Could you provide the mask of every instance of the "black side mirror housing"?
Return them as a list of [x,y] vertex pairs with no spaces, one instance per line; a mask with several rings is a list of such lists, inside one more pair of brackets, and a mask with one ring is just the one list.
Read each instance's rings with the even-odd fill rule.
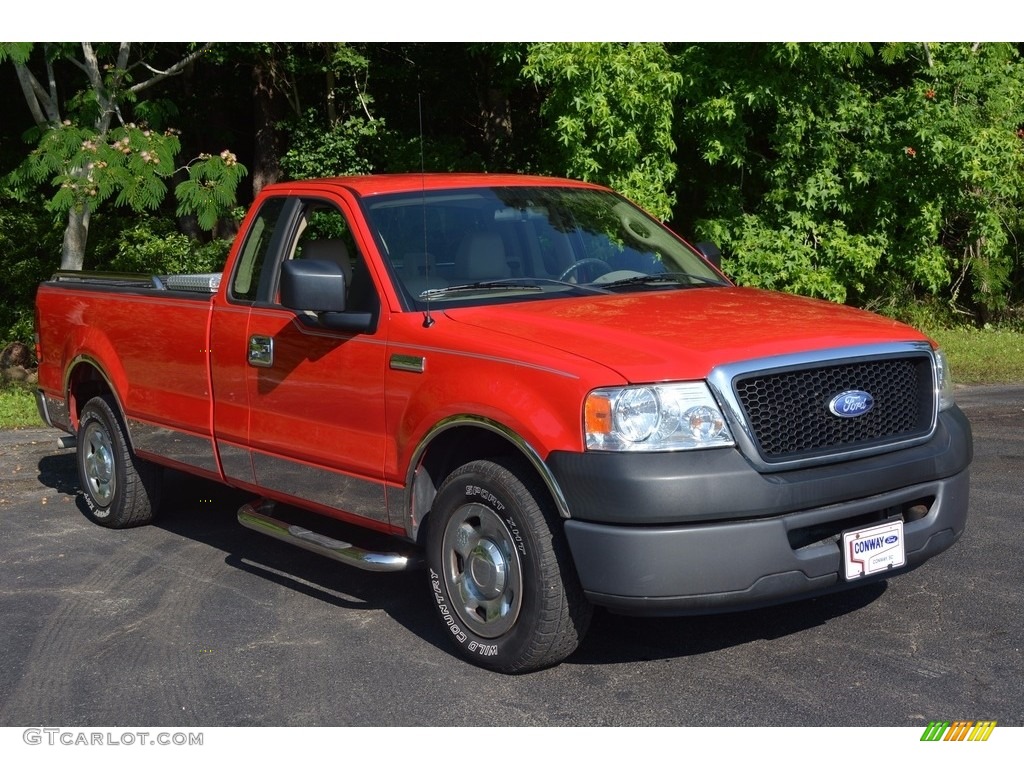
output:
[[301,313],[313,312],[316,316],[316,324],[327,329],[352,332],[364,332],[373,330],[375,323],[373,314],[368,312],[346,312],[346,281],[343,271],[337,263],[327,260],[288,260],[282,264],[280,278],[280,301],[283,306]]
[[288,260],[283,263],[281,268],[280,297],[282,305],[290,309],[306,312],[343,312],[345,308],[346,285],[344,275],[340,266],[332,261],[320,260]]
[[694,247],[713,265],[718,269],[721,269],[722,259],[722,252],[715,243],[706,241],[695,243]]

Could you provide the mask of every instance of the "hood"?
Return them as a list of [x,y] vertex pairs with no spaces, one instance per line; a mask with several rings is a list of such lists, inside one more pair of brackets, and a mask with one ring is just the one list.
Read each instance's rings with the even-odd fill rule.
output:
[[824,301],[748,288],[699,288],[517,303],[446,310],[446,315],[455,322],[507,337],[510,345],[518,339],[586,358],[618,372],[626,381],[637,383],[705,378],[716,365],[786,354],[897,341],[923,341],[927,338],[910,327],[881,316]]

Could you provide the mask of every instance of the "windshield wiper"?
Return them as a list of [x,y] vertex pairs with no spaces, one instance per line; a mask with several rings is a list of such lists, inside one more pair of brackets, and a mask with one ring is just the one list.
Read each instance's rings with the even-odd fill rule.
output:
[[429,289],[422,292],[417,297],[421,300],[428,301],[453,294],[480,291],[521,291],[542,292],[542,284],[551,284],[568,287],[574,290],[584,290],[596,293],[608,293],[601,288],[584,285],[546,278],[511,278],[453,285],[448,287]]
[[698,284],[703,285],[723,286],[727,284],[718,279],[710,278],[683,272],[666,272],[649,275],[639,275],[612,281],[600,285],[605,288],[613,288],[637,285],[650,285],[669,282],[674,283],[682,287],[693,287]]

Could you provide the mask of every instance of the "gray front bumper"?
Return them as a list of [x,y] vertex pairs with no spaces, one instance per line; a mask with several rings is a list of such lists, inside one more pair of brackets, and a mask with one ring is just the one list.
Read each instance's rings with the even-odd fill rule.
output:
[[[909,570],[951,546],[964,531],[968,507],[969,469],[954,476],[836,505],[767,518],[668,526],[626,526],[568,520],[564,526],[583,587],[590,601],[618,612],[651,615],[697,614],[752,608],[831,592],[891,577]],[[868,520],[888,517],[903,514],[907,565],[882,575],[847,582],[840,576],[841,552],[833,531],[870,524]],[[807,541],[815,532],[824,532],[825,540]]]

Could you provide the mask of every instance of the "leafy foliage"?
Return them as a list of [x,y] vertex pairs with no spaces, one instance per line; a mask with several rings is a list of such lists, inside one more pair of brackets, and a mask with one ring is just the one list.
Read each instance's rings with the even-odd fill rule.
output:
[[542,109],[562,150],[560,173],[609,185],[631,198],[662,219],[667,218],[674,201],[672,189],[676,168],[671,156],[675,146],[673,138],[673,100],[683,82],[663,45],[655,43],[622,45],[613,43],[540,43],[529,46],[523,74],[548,90]]
[[235,205],[237,186],[247,172],[245,167],[238,162],[236,156],[228,150],[224,150],[217,156],[203,154],[188,166],[188,180],[182,182],[175,189],[178,206],[177,212],[179,216],[193,215],[202,229],[212,231],[220,218],[228,217]]
[[[61,262],[65,268],[82,268],[92,212],[108,200],[139,213],[156,209],[164,201],[181,147],[178,132],[165,124],[178,111],[173,102],[165,98],[139,102],[139,93],[183,72],[213,45],[189,46],[185,53],[168,46],[162,50],[173,51],[178,61],[161,70],[145,61],[155,48],[144,44],[83,43],[0,44],[0,62],[10,59],[26,103],[35,123],[36,147],[8,179],[10,186],[24,198],[32,188],[48,184],[56,190],[46,205],[51,212],[67,216]],[[179,197],[179,211],[196,216],[201,227],[211,230],[220,216],[234,205],[236,186],[246,171],[227,150],[216,160],[204,155],[189,167],[189,178]],[[66,71],[85,78],[83,84],[61,90],[75,79],[60,76]],[[143,51],[138,60],[132,61],[133,46]],[[129,108],[133,108],[139,122],[130,122]],[[40,78],[33,70],[33,64],[45,71]],[[150,118],[157,128],[141,121]]]
[[33,301],[38,284],[50,276],[54,269],[54,254],[59,253],[61,238],[60,226],[55,224],[53,218],[44,212],[38,200],[20,202],[0,194],[0,274],[4,275],[0,283],[0,350],[9,342],[18,341],[31,345],[33,334]]
[[688,84],[681,97],[681,144],[694,148],[705,165],[695,164],[693,174],[707,192],[705,215],[694,222],[701,236],[717,238],[734,257],[728,267],[743,282],[861,303],[889,294],[944,295],[954,302],[963,298],[963,286],[971,284],[970,300],[985,314],[1005,307],[1013,270],[1022,264],[1016,238],[1022,224],[1020,203],[1024,189],[1024,99],[1024,68],[1014,46],[991,44],[972,46],[964,44],[885,46],[880,57],[869,46],[846,44],[782,45],[753,44],[740,46],[690,46],[676,58]]
[[13,179],[21,190],[49,182],[56,190],[46,206],[52,213],[65,214],[74,209],[92,211],[113,196],[116,205],[129,207],[138,212],[157,209],[167,192],[166,180],[174,173],[174,160],[180,149],[180,143],[173,131],[158,133],[143,125],[130,124],[110,130],[105,140],[98,137],[94,129],[75,125],[68,120],[43,132],[37,146],[14,174]]
[[96,268],[115,271],[149,273],[158,275],[214,272],[222,270],[230,245],[230,240],[216,239],[204,244],[177,231],[172,221],[164,218],[147,216],[138,220],[135,224],[120,231],[116,239],[114,255],[109,261],[99,263]]
[[[908,106],[906,120],[917,168],[913,201],[922,213],[922,226],[939,236],[931,240],[931,247],[944,247],[953,279],[951,300],[967,298],[987,314],[1006,308],[1012,270],[1022,262],[1017,238],[1024,224],[1021,203],[1024,190],[1024,66],[1014,46],[993,44],[977,46],[950,44],[931,47],[931,63],[921,75]],[[970,296],[962,296],[962,287],[971,285]]]
[[371,120],[359,115],[353,115],[342,121],[326,124],[315,110],[308,110],[301,120],[290,123],[290,148],[281,159],[282,168],[289,177],[297,179],[373,173],[376,169],[374,159],[382,153],[382,144],[388,136],[382,120]]
[[[138,213],[156,210],[168,194],[168,181],[175,172],[175,159],[181,149],[177,132],[169,129],[161,133],[133,123],[110,130],[102,141],[93,129],[76,126],[68,120],[43,132],[37,147],[11,176],[16,188],[24,191],[48,181],[57,190],[47,204],[48,211],[62,215],[74,210],[94,210],[112,197],[115,205],[127,207]],[[202,155],[188,166],[188,179],[175,187],[179,216],[194,215],[202,229],[209,231],[235,206],[237,185],[247,172],[230,151],[225,150],[217,156]]]
[[[1020,44],[827,43],[637,44],[599,43],[248,43],[244,44],[0,43],[0,94],[30,107],[32,154],[16,152],[29,120],[20,108],[0,116],[0,160],[8,174],[0,222],[0,246],[20,241],[0,255],[0,268],[19,276],[49,272],[49,265],[24,271],[32,257],[49,262],[62,247],[52,216],[67,215],[67,235],[78,211],[78,241],[62,246],[83,256],[77,263],[157,271],[198,270],[200,244],[154,225],[174,185],[178,216],[195,217],[202,227],[225,227],[248,172],[231,153],[200,155],[203,147],[232,145],[252,170],[254,187],[276,178],[420,170],[515,171],[572,176],[611,185],[694,238],[715,240],[724,248],[726,268],[739,282],[809,294],[913,318],[922,306],[934,317],[1007,320],[1024,293],[1024,70]],[[30,311],[14,317],[0,306],[0,333],[24,338]],[[31,291],[13,288],[1,298],[26,302]],[[178,223],[195,238],[201,234],[187,217]],[[267,108],[255,132],[252,120],[259,104]]]

